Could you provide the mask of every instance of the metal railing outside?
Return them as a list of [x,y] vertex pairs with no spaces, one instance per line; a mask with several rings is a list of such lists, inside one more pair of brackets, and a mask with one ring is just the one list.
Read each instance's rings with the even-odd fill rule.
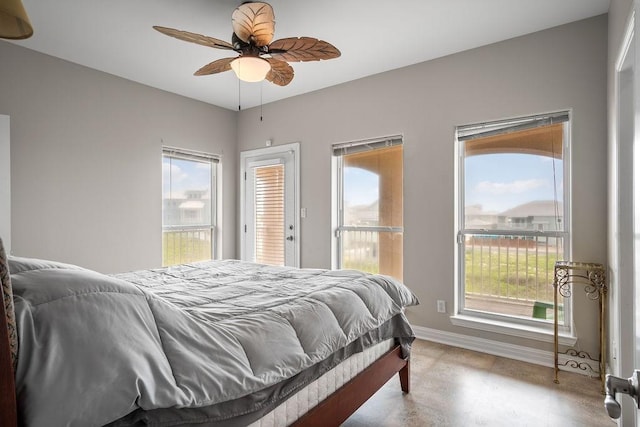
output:
[[163,266],[167,266],[212,259],[214,251],[212,242],[213,231],[213,227],[209,226],[165,226],[163,229],[163,240],[162,244],[163,252]]
[[530,317],[535,314],[533,308],[544,306],[553,302],[553,279],[555,262],[564,257],[564,238],[561,234],[553,235],[545,235],[533,233],[487,234],[471,234],[464,234],[464,265],[465,307],[507,315],[519,315]]
[[[385,274],[390,274],[386,271],[381,271],[381,252],[384,253],[385,249],[382,245],[389,245],[389,238],[393,239],[402,235],[403,227],[367,226],[343,226],[338,228],[338,234],[340,237],[340,254],[341,268],[346,269],[354,269],[376,274],[380,273]],[[388,269],[395,270],[397,266],[401,270],[401,259],[394,259],[386,260],[399,265],[393,266],[386,265]]]

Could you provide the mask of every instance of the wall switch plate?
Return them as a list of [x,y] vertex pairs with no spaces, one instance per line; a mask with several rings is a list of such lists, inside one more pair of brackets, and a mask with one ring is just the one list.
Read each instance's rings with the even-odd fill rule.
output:
[[307,209],[305,208],[301,208],[300,213],[301,218],[306,218],[307,214]]
[[443,300],[437,300],[437,312],[440,313],[446,313],[446,302]]

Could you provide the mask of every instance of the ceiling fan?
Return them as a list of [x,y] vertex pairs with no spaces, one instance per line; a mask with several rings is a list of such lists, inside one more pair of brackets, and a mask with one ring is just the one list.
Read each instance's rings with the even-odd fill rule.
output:
[[238,52],[238,57],[223,58],[212,62],[197,70],[194,75],[198,76],[215,74],[233,69],[240,80],[253,82],[265,79],[279,86],[285,86],[293,80],[294,70],[287,62],[301,62],[331,59],[341,56],[340,51],[330,43],[312,37],[296,37],[279,39],[272,42],[275,26],[275,19],[273,9],[267,2],[245,2],[235,9],[232,15],[232,43],[195,33],[158,26],[152,27],[162,33],[178,39],[214,48]]

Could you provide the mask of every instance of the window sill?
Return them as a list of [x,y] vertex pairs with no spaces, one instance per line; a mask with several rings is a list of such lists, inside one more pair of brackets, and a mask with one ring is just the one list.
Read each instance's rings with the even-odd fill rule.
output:
[[[545,342],[554,342],[553,329],[518,324],[466,315],[453,315],[450,318],[453,325],[485,331]],[[574,346],[578,337],[559,332],[559,344],[565,346]]]

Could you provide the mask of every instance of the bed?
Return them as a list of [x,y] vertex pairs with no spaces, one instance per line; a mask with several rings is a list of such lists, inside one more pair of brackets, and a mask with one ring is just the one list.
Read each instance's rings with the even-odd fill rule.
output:
[[[205,262],[108,276],[73,265],[35,259],[6,257],[0,246],[0,275],[3,280],[2,326],[0,334],[0,425],[101,425],[122,426],[149,425],[206,425],[228,427],[244,425],[339,425],[391,377],[399,373],[402,391],[409,392],[409,354],[414,335],[404,315],[404,307],[418,303],[414,295],[403,285],[388,277],[357,272],[277,267],[230,260]],[[325,383],[338,371],[341,382],[331,394],[309,390]],[[294,414],[286,406],[298,406]]]

